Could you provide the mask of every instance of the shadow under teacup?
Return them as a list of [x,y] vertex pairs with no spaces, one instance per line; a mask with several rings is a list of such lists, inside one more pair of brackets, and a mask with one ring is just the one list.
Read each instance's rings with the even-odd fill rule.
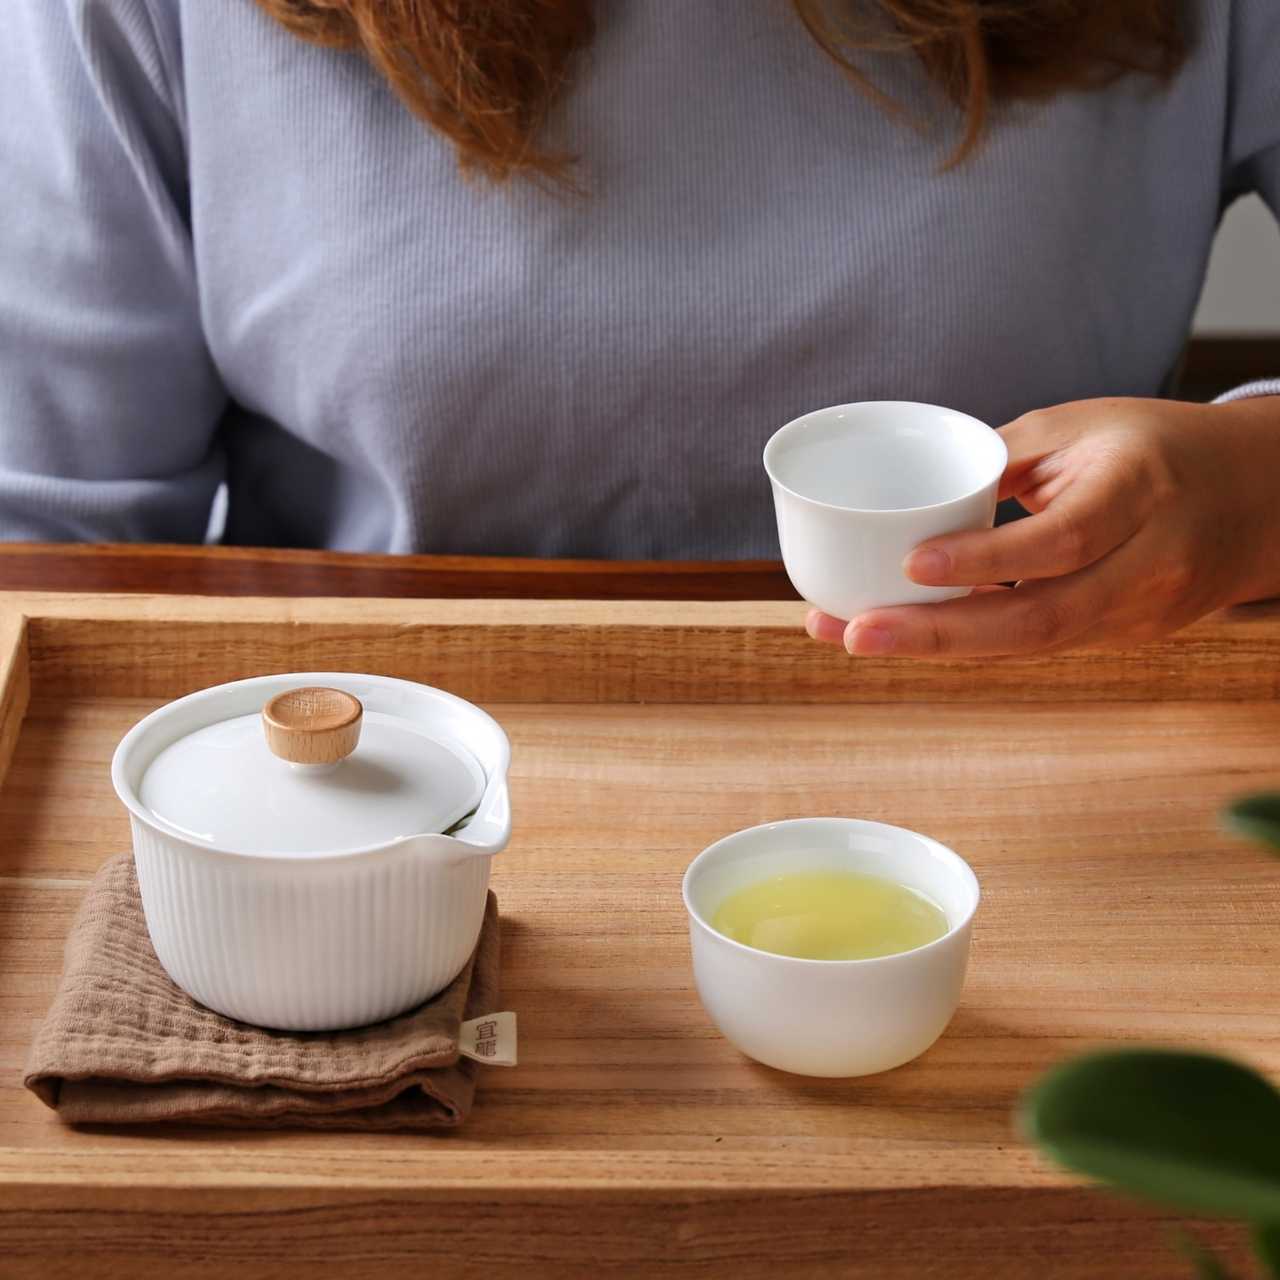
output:
[[903,560],[922,541],[942,534],[991,527],[1008,452],[1001,437],[987,425],[959,411],[914,402],[878,401],[837,406],[809,413],[781,427],[768,441],[762,458],[772,486],[783,560],[791,581],[803,598],[829,615],[846,620],[879,606],[940,601],[969,594],[969,587],[926,587],[913,583],[904,573]]
[[[861,1076],[894,1068],[922,1054],[941,1034],[957,1008],[966,969],[972,919],[979,901],[979,882],[970,867],[954,852],[923,834],[881,823],[847,818],[810,818],[775,822],[737,832],[708,847],[687,867],[682,892],[689,916],[695,985],[706,1011],[724,1036],[745,1054],[766,1065],[802,1075],[829,1077]],[[764,951],[729,938],[710,923],[729,895],[777,875],[815,871],[850,871],[876,876],[922,893],[942,910],[948,930],[935,940],[906,951],[857,960],[811,960]]]

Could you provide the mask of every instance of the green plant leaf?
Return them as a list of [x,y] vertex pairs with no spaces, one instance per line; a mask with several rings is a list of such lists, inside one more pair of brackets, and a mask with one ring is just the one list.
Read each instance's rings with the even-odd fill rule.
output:
[[1179,1250],[1191,1263],[1194,1268],[1197,1280],[1233,1280],[1232,1275],[1213,1252],[1188,1233],[1180,1232],[1178,1242]]
[[1229,828],[1247,837],[1262,842],[1280,855],[1280,792],[1255,794],[1241,799],[1231,804],[1223,814]]
[[1280,1280],[1280,1223],[1273,1222],[1254,1225],[1253,1232],[1253,1240],[1255,1251],[1260,1261],[1264,1263],[1268,1273],[1275,1280]]
[[1138,1195],[1196,1213],[1265,1222],[1280,1222],[1280,1093],[1249,1069],[1219,1057],[1154,1050],[1134,1050],[1090,1055],[1059,1066],[1042,1079],[1024,1099],[1022,1121],[1028,1136],[1061,1164]]

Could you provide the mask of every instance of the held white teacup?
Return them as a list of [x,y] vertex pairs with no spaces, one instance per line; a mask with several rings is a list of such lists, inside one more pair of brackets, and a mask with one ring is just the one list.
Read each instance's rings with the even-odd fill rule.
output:
[[772,486],[783,560],[790,579],[803,598],[826,613],[847,620],[873,608],[899,604],[933,602],[967,595],[970,587],[920,587],[906,576],[902,562],[919,543],[942,534],[992,526],[999,482],[1008,458],[1002,437],[980,420],[947,408],[910,402],[878,401],[837,406],[809,413],[781,427],[768,441],[762,458]]
[[[897,1067],[923,1053],[942,1033],[957,1008],[967,965],[972,919],[980,899],[977,877],[955,852],[924,835],[882,823],[844,818],[812,818],[776,822],[740,831],[713,844],[692,861],[683,879],[683,897],[689,916],[695,985],[706,1011],[724,1036],[745,1054],[766,1065],[797,1074],[827,1077],[861,1076]],[[944,936],[912,950],[861,960],[809,960],[763,951],[726,937],[709,923],[722,903],[734,892],[776,875],[801,871],[851,871],[879,876],[925,893],[944,913],[948,928]]]

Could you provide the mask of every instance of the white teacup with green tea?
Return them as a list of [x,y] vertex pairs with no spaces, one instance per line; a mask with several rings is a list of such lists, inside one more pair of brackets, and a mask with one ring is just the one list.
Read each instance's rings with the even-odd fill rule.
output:
[[738,832],[711,845],[689,865],[682,890],[689,915],[695,985],[706,1010],[726,1038],[749,1056],[771,1067],[812,1076],[857,1076],[892,1069],[923,1053],[941,1034],[957,1008],[966,969],[972,919],[980,898],[977,878],[960,856],[925,835],[881,823],[843,818],[808,818],[772,823]]

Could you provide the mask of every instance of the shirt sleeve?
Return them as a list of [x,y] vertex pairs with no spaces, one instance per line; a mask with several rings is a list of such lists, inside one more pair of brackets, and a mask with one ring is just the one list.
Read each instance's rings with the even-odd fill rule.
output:
[[1217,404],[1262,396],[1280,396],[1280,378],[1268,378],[1249,382],[1231,389],[1215,398],[1213,402]]
[[180,63],[164,40],[145,0],[10,0],[0,47],[0,188],[6,193],[0,224],[0,539],[202,541],[224,466],[215,436],[227,399],[201,333],[187,206],[185,152],[175,80]]

